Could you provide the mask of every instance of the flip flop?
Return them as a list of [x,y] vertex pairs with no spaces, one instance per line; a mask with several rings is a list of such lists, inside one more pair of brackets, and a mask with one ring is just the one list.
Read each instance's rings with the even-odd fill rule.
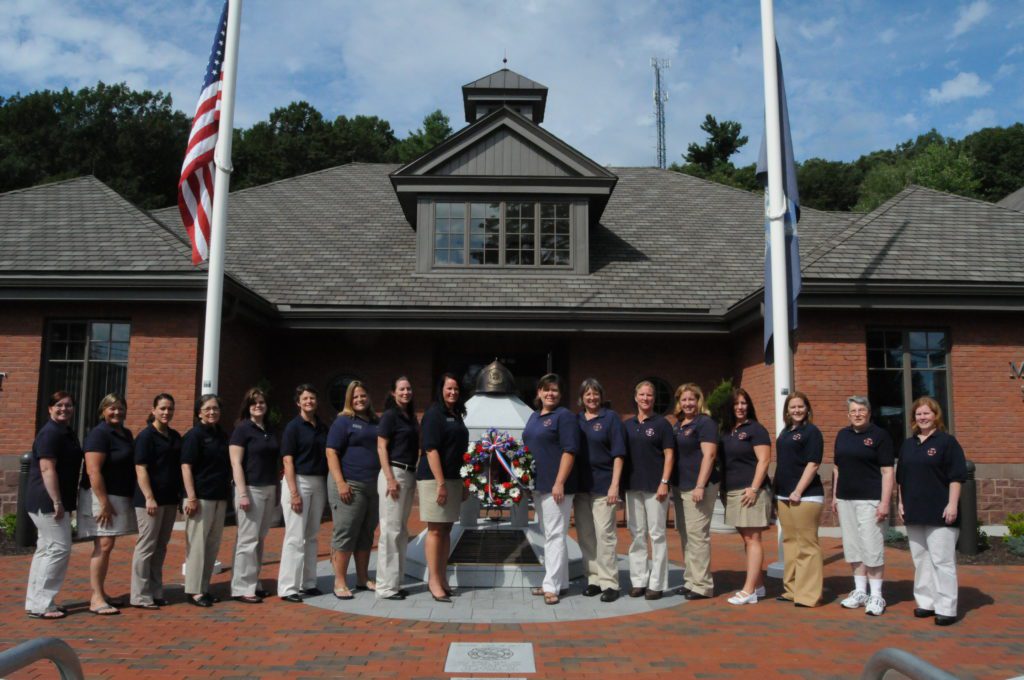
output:
[[159,610],[161,607],[154,602],[153,603],[139,604],[132,604],[131,606],[134,608],[150,610]]
[[343,588],[341,589],[336,589],[332,592],[336,598],[340,600],[352,600],[354,597],[350,590],[347,588]]
[[56,620],[65,618],[67,614],[57,609],[53,609],[42,613],[27,612],[28,618],[47,620]]
[[545,592],[543,595],[545,604],[548,605],[554,605],[559,603],[560,599],[558,595],[554,593]]
[[374,581],[368,580],[365,584],[361,585],[356,585],[355,588],[356,591],[376,591],[376,585]]
[[106,604],[100,608],[94,609],[90,608],[89,611],[95,615],[102,616],[111,616],[120,615],[121,611],[116,607],[109,604]]

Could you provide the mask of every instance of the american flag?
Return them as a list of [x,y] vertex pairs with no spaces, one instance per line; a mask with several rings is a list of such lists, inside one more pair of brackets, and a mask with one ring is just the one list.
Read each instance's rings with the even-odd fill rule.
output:
[[208,259],[211,228],[215,170],[214,155],[218,134],[220,118],[222,71],[225,49],[228,9],[229,2],[225,1],[215,37],[191,129],[178,187],[178,206],[184,224],[192,244],[192,263],[197,264]]

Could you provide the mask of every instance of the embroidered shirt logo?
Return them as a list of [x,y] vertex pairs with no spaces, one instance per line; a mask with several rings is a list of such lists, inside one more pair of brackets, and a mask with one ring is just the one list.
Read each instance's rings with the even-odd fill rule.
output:
[[799,441],[803,438],[802,437],[801,433],[794,433],[792,436],[792,440],[795,441]]
[[863,442],[864,446],[871,447],[875,444],[872,438],[868,437],[863,440]]
[[645,431],[646,437],[650,437],[654,436],[656,430],[652,427],[648,427]]
[[549,427],[553,424],[553,419],[551,418],[546,418],[542,423],[544,427]]
[[691,436],[694,432],[694,429],[691,427],[692,428],[687,428],[683,431],[683,435],[689,437],[687,436]]
[[937,449],[933,447],[930,447],[926,452],[929,457],[935,456],[937,453]]
[[603,429],[603,425],[599,422],[595,422],[592,426],[592,430],[595,432],[599,432]]
[[746,440],[749,438],[749,434],[746,432],[739,432],[735,433],[736,438],[740,440]]

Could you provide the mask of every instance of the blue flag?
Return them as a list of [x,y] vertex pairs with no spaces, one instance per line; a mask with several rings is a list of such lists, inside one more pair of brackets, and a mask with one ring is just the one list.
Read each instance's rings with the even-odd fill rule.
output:
[[[801,276],[797,225],[800,215],[799,198],[796,171],[780,53],[776,42],[776,55],[778,79],[778,98],[780,109],[779,118],[781,129],[783,187],[786,209],[784,220],[785,230],[787,285],[787,300],[790,330],[795,330],[797,326],[797,301],[801,288]],[[768,217],[768,191],[767,134],[762,141],[756,170],[757,178],[765,189],[766,216],[765,221],[764,311],[764,348],[766,364],[772,364],[774,360],[772,313],[774,302],[774,293],[771,280],[771,250],[769,234],[770,223]]]

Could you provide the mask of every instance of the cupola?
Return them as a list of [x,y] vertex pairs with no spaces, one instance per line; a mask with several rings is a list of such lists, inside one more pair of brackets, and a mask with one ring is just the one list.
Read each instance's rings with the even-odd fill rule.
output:
[[547,87],[506,68],[502,69],[462,86],[466,122],[471,124],[500,108],[506,106],[539,125],[543,121],[548,91]]

